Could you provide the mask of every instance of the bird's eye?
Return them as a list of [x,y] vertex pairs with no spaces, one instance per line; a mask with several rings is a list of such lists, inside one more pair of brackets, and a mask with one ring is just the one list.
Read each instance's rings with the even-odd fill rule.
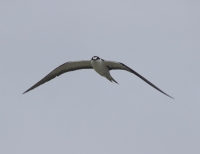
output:
[[92,60],[96,60],[101,59],[97,56],[93,56],[92,59]]

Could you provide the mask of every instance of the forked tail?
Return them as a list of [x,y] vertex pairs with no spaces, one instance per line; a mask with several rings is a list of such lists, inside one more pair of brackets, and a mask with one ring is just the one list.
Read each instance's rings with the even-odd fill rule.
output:
[[108,80],[112,82],[113,81],[118,84],[118,82],[113,79],[111,75],[110,75],[106,77]]

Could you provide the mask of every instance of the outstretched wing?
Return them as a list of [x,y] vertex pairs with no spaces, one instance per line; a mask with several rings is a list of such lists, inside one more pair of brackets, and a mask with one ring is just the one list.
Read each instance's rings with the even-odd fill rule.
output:
[[142,76],[135,71],[133,70],[129,67],[122,63],[118,62],[109,61],[105,61],[105,63],[110,70],[114,70],[118,69],[121,70],[125,70],[134,74],[150,85],[162,93],[168,96],[169,97],[174,99],[174,98],[170,96],[157,87],[152,83]]
[[64,73],[77,70],[82,69],[91,69],[93,68],[90,61],[77,61],[73,62],[67,62],[63,64],[56,68],[42,79],[38,82],[23,93],[23,94],[43,84],[46,82],[47,82],[52,79]]

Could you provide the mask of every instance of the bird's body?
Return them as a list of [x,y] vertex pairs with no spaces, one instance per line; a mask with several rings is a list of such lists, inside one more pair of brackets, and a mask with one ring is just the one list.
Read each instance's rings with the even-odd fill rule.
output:
[[100,75],[106,77],[109,73],[110,75],[108,67],[105,65],[104,61],[100,60],[94,60],[96,61],[92,60],[91,63],[92,66],[95,71]]
[[106,78],[110,81],[112,82],[113,81],[118,84],[117,81],[114,80],[110,74],[110,70],[117,70],[115,69],[121,70],[125,70],[129,72],[134,74],[153,87],[162,93],[172,98],[172,97],[167,94],[161,90],[149,81],[139,74],[124,64],[119,62],[107,61],[106,61],[102,59],[97,56],[93,56],[91,60],[89,61],[82,61],[68,62],[61,65],[55,69],[38,82],[26,91],[23,93],[25,93],[35,88],[56,77],[64,73],[81,69],[93,69],[100,75]]
[[105,61],[101,59],[96,59],[98,60],[91,60],[91,64],[94,70],[100,75],[106,78],[110,81],[112,82],[113,80],[116,84],[117,83],[112,77],[110,74],[109,68],[110,67],[106,66]]

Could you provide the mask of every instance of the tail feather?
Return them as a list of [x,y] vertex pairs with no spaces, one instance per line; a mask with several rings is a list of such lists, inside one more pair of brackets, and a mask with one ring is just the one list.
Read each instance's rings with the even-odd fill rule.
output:
[[112,78],[112,82],[113,81],[118,84],[119,83]]
[[112,80],[111,80],[107,78],[111,83],[112,83]]
[[107,76],[106,78],[110,81],[112,82],[113,81],[118,84],[120,84],[118,82],[114,80],[111,76]]

